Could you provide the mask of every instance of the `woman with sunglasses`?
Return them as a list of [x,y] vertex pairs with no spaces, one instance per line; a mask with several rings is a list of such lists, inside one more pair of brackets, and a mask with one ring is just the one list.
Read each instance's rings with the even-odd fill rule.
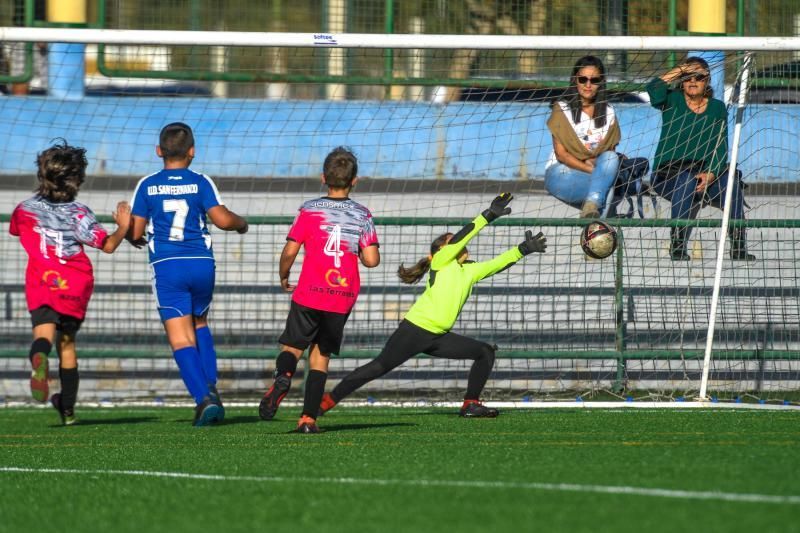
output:
[[608,204],[607,199],[614,183],[619,166],[619,158],[615,150],[621,135],[613,107],[607,102],[605,71],[602,61],[594,56],[584,56],[577,61],[573,67],[569,85],[562,99],[554,103],[547,124],[553,138],[553,151],[545,171],[545,188],[552,195],[568,205],[581,209],[581,218],[596,218],[604,214]]
[[[671,201],[671,218],[694,220],[702,206],[709,205],[722,209],[728,181],[728,122],[725,104],[714,97],[710,82],[710,71],[708,63],[700,57],[689,57],[679,65],[649,82],[647,88],[651,104],[662,112],[662,127],[654,160],[653,187],[658,194]],[[691,227],[671,228],[670,257],[673,261],[690,260],[686,249]],[[730,257],[734,260],[754,260],[755,256],[746,252],[745,228],[732,228]],[[744,200],[740,173],[737,169],[732,193],[731,220],[744,220]]]

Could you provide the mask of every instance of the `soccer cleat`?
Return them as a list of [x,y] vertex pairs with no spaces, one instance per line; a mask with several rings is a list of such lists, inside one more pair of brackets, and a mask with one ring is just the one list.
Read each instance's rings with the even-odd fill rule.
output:
[[291,384],[291,377],[284,374],[276,377],[270,389],[266,392],[259,405],[259,415],[262,420],[268,421],[273,419],[281,402],[289,391]]
[[496,418],[500,412],[496,409],[488,407],[476,400],[465,400],[460,410],[459,415],[465,418]]
[[30,389],[32,398],[39,402],[46,402],[48,398],[49,394],[48,373],[49,369],[48,358],[44,353],[36,353],[31,357],[32,368],[30,382]]
[[300,419],[296,428],[292,431],[293,433],[308,434],[317,434],[323,432],[317,425],[315,419],[304,415]]
[[211,384],[208,384],[209,391],[209,395],[210,399],[221,406],[222,404],[220,396],[218,391],[215,385]]
[[210,397],[206,396],[201,403],[196,406],[193,424],[196,427],[207,426],[215,424],[221,421],[224,417],[224,410],[219,404],[212,401]]
[[62,409],[61,400],[61,393],[55,393],[50,399],[52,405],[57,411],[61,419],[62,425],[66,426],[70,426],[76,424],[77,420],[72,409],[66,410]]
[[335,401],[330,393],[325,393],[323,396],[318,413],[318,416],[322,416],[337,405],[337,402]]
[[209,384],[209,397],[211,401],[219,406],[220,410],[217,422],[221,422],[224,420],[225,412],[220,396],[217,389],[215,385]]

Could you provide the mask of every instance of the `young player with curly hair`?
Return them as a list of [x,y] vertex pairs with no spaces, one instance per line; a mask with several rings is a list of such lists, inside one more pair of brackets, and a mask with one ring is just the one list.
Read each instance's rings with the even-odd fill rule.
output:
[[64,425],[72,425],[76,421],[74,410],[79,384],[76,345],[76,335],[84,320],[94,285],[93,267],[84,250],[84,245],[100,249],[109,254],[115,251],[128,232],[130,221],[130,207],[127,202],[119,202],[113,216],[118,226],[115,232],[109,234],[97,220],[91,209],[75,200],[85,179],[87,165],[86,152],[83,148],[70,146],[64,139],[38,154],[36,163],[38,183],[35,195],[19,204],[12,214],[9,233],[18,237],[28,256],[25,283],[27,305],[31,315],[33,339],[29,354],[32,367],[30,385],[32,397],[39,402],[47,401],[49,394],[48,373],[50,352],[55,343],[59,360],[59,373],[61,392],[51,395],[51,403],[58,412]]
[[430,254],[410,268],[399,266],[398,275],[403,283],[416,283],[429,271],[428,283],[425,291],[410,309],[377,358],[351,372],[330,393],[323,396],[320,412],[324,413],[363,385],[382,376],[421,352],[439,358],[473,360],[464,401],[459,414],[467,418],[496,417],[499,412],[480,403],[480,395],[492,370],[495,358],[495,348],[486,343],[454,333],[451,330],[472,290],[474,284],[508,268],[525,256],[533,252],[542,253],[546,250],[546,240],[542,233],[533,236],[531,231],[527,231],[523,242],[486,262],[470,262],[466,245],[484,227],[499,217],[510,213],[509,203],[513,198],[510,193],[503,193],[494,199],[490,207],[455,234],[447,233],[440,236],[431,243]]

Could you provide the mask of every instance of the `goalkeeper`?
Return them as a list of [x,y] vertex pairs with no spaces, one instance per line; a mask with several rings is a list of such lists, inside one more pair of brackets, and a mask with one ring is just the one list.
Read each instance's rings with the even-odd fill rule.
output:
[[469,359],[474,361],[469,373],[467,389],[460,412],[461,417],[497,417],[498,411],[482,404],[479,398],[492,369],[495,358],[495,348],[486,343],[450,332],[474,284],[511,266],[526,255],[534,252],[543,253],[546,248],[546,240],[542,233],[533,236],[531,231],[527,231],[523,242],[486,262],[468,262],[467,243],[484,227],[499,217],[510,213],[511,194],[503,193],[493,200],[490,207],[455,234],[447,233],[436,238],[431,245],[430,254],[410,268],[399,266],[398,275],[404,283],[412,284],[417,282],[430,270],[426,290],[411,308],[376,359],[356,369],[344,378],[330,393],[323,396],[319,413],[325,413],[346,397],[365,384],[382,376],[420,353],[447,359]]

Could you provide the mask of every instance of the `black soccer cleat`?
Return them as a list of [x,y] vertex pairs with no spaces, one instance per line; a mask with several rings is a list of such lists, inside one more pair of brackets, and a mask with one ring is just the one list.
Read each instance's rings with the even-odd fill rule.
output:
[[194,427],[210,426],[222,421],[224,418],[224,410],[220,404],[214,401],[208,396],[206,396],[201,403],[196,406],[195,411],[195,416],[193,422]]
[[208,385],[209,391],[209,396],[211,400],[221,406],[223,405],[217,388],[216,385],[210,384]]
[[494,418],[498,416],[499,412],[497,409],[488,407],[477,401],[465,401],[460,410],[459,415],[465,418]]
[[62,408],[61,399],[61,393],[56,393],[51,396],[50,400],[53,407],[56,409],[60,416],[62,425],[66,426],[70,426],[76,424],[77,420],[74,414],[74,409],[68,409],[66,410]]
[[212,402],[218,405],[219,411],[216,422],[218,423],[223,421],[225,416],[225,410],[216,386],[212,385],[209,385],[209,397]]
[[290,389],[291,385],[291,377],[284,374],[276,377],[270,389],[266,392],[259,405],[259,415],[262,420],[268,421],[274,418],[280,404]]

